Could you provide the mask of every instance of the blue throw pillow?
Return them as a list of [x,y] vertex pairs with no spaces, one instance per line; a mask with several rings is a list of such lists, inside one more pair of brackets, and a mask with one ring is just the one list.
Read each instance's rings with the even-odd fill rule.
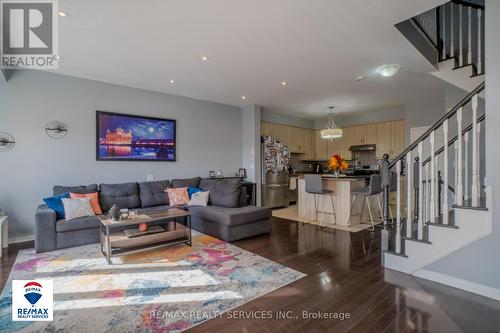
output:
[[188,193],[190,200],[191,198],[191,197],[194,193],[198,192],[202,192],[207,191],[200,188],[189,186],[188,189]]
[[70,198],[70,194],[69,192],[65,192],[65,193],[52,197],[44,198],[43,200],[48,207],[48,208],[53,209],[56,213],[57,218],[58,220],[63,219],[65,219],[65,215],[64,208],[62,201],[63,198]]

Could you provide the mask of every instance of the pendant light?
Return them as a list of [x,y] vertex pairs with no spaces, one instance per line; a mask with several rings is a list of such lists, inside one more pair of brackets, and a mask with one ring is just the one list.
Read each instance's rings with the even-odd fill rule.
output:
[[321,130],[320,133],[322,139],[328,139],[332,140],[334,139],[341,138],[343,134],[343,130],[335,125],[334,118],[334,114],[333,110],[336,108],[334,106],[330,106],[329,109],[330,109],[329,116],[329,120],[325,129]]

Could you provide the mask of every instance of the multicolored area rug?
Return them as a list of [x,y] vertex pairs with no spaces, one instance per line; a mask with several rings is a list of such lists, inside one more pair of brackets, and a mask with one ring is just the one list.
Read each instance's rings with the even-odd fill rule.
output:
[[[38,254],[31,250],[20,251],[0,299],[0,332],[179,332],[191,327],[304,277],[304,274],[230,244],[200,233],[193,232],[193,247],[178,245],[120,257],[113,258],[114,265],[108,265],[96,244]],[[53,280],[54,292],[54,322],[24,322],[11,320],[12,280],[45,279]]]

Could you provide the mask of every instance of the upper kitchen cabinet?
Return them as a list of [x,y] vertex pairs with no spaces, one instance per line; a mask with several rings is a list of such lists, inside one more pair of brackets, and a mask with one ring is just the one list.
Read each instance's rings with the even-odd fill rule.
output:
[[348,160],[353,157],[348,147],[355,145],[372,144],[376,144],[376,154],[378,158],[382,158],[383,154],[387,153],[391,156],[396,156],[404,150],[405,146],[405,123],[403,119],[399,121],[394,121],[370,124],[343,128],[343,137],[335,140],[326,140],[321,138],[319,129],[316,130],[263,122],[262,121],[261,130],[262,135],[268,135],[289,146],[289,152],[301,154],[301,158],[305,160],[325,160],[333,154],[339,154]]
[[302,154],[304,158],[313,158],[315,154],[314,135],[314,130],[310,129],[271,123],[263,122],[261,124],[261,135],[271,136],[282,143],[288,146],[290,152]]
[[403,120],[399,120],[401,121],[393,121],[392,124],[392,129],[391,134],[392,132],[392,151],[389,155],[395,156],[399,155],[405,149],[406,145],[405,125],[405,121]]
[[399,155],[403,151],[405,147],[405,120],[400,120],[398,121],[394,121],[375,124],[377,125],[377,130],[376,153],[378,158],[382,158],[385,153],[389,154],[391,157]]

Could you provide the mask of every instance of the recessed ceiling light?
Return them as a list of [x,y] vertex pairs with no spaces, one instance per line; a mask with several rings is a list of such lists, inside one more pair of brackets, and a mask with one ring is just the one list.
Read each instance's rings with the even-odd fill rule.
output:
[[281,82],[282,86],[286,86],[287,85],[287,81],[283,81]]
[[202,56],[202,60],[205,61],[209,60],[208,59],[208,57],[206,56]]
[[364,79],[364,77],[362,76],[357,76],[353,79],[356,81],[360,81]]
[[396,64],[392,64],[390,65],[384,65],[377,68],[377,73],[385,77],[390,77],[394,75],[399,71],[400,67],[400,66]]
[[241,96],[242,101],[243,100],[246,100],[247,97],[245,96]]
[[174,80],[170,80],[170,83],[173,84],[176,82]]
[[58,15],[62,17],[66,17],[67,15],[65,12],[61,11],[60,12],[59,10]]

